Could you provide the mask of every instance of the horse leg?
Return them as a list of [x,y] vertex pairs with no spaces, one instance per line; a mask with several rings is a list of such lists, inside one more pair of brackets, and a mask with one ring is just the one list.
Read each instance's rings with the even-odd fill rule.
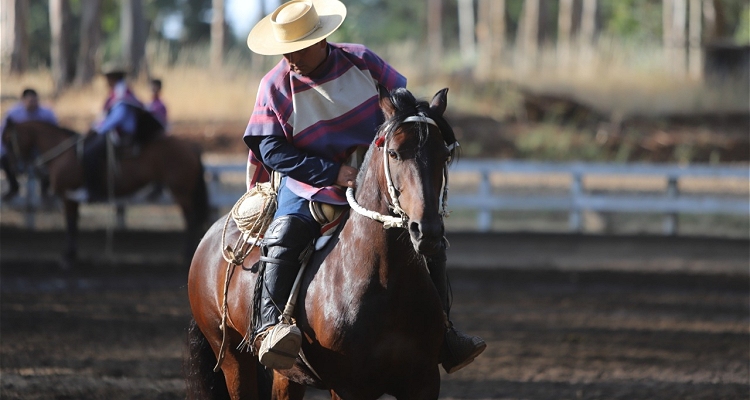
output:
[[[266,396],[261,396],[259,388],[264,386],[259,381],[260,375],[258,370],[259,366],[254,356],[248,352],[239,352],[235,350],[235,346],[228,346],[221,368],[224,375],[226,384],[230,398],[234,400],[247,399],[259,399]],[[230,343],[235,343],[231,340]]]
[[304,398],[305,390],[305,386],[291,381],[286,377],[278,373],[274,373],[272,397],[273,400],[301,400]]
[[409,386],[402,391],[392,394],[399,400],[433,400],[438,399],[440,390],[440,374],[437,366],[431,367],[426,366],[423,370],[423,374],[420,376],[411,377],[409,380]]
[[61,264],[61,268],[64,270],[69,270],[75,264],[77,257],[78,222],[79,214],[79,203],[69,200],[65,200],[64,204],[66,228],[66,246]]
[[192,259],[195,250],[205,231],[204,226],[207,216],[207,211],[208,203],[196,198],[202,195],[193,192],[192,196],[186,193],[182,193],[172,190],[173,197],[180,207],[184,218],[186,230],[185,241],[183,251],[183,257],[188,261]]

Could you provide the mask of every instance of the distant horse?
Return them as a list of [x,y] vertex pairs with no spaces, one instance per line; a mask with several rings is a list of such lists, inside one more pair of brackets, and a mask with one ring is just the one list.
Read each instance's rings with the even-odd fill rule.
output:
[[[256,399],[266,397],[270,389],[274,398],[301,399],[307,385],[329,390],[333,398],[374,399],[387,393],[401,399],[434,399],[438,397],[440,385],[438,362],[446,325],[440,299],[427,270],[424,256],[435,253],[442,243],[444,232],[441,203],[441,196],[447,165],[453,154],[454,133],[443,117],[448,91],[444,89],[436,94],[431,103],[416,100],[407,90],[380,93],[380,106],[387,118],[366,156],[359,174],[355,203],[399,227],[385,230],[383,223],[353,211],[340,230],[340,234],[312,257],[303,275],[295,319],[302,332],[302,353],[306,363],[299,356],[293,369],[273,372],[272,386],[264,368],[250,352],[236,349],[252,328],[251,305],[257,277],[255,266],[259,252],[255,249],[243,260],[241,268],[230,268],[221,254],[223,220],[217,221],[204,237],[196,251],[189,273],[188,290],[194,320],[189,330],[188,393],[197,398]],[[219,373],[212,372],[222,345],[222,304],[226,278],[230,281],[227,288],[226,351]],[[228,224],[226,243],[235,243],[240,234],[233,224]]]
[[[186,256],[189,260],[206,226],[209,213],[208,195],[204,178],[204,171],[199,148],[194,144],[173,136],[157,136],[143,145],[138,155],[133,157],[123,157],[118,163],[118,172],[114,181],[114,195],[118,197],[131,194],[151,183],[160,183],[169,188],[172,196],[181,209],[186,222],[188,240],[185,249]],[[50,191],[63,200],[67,237],[66,249],[63,258],[63,267],[70,267],[76,261],[79,211],[79,203],[66,198],[66,192],[81,187],[84,183],[83,168],[79,159],[81,148],[79,141],[82,137],[72,130],[41,122],[14,123],[9,120],[2,134],[3,145],[17,161],[43,164],[49,176]],[[101,187],[107,187],[105,182]]]

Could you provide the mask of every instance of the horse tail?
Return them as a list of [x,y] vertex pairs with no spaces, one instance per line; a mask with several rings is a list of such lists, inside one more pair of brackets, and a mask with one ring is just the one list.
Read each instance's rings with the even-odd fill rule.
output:
[[207,339],[198,327],[195,320],[191,319],[187,334],[188,355],[184,363],[184,373],[186,381],[187,398],[191,400],[201,400],[230,399],[224,376],[223,371],[215,372],[213,370],[217,360]]

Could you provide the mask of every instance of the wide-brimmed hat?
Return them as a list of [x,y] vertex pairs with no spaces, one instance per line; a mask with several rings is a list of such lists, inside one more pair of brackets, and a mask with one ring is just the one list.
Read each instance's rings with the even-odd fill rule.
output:
[[248,36],[247,43],[251,51],[263,55],[278,55],[290,53],[306,48],[324,39],[340,27],[346,16],[346,6],[339,0],[291,0],[281,5],[272,13],[257,23]]

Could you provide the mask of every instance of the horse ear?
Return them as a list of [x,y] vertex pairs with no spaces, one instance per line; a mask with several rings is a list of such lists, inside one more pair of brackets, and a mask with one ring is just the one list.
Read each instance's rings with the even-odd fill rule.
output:
[[447,105],[447,96],[448,88],[444,88],[436,93],[431,101],[430,105],[430,109],[438,115],[443,115],[446,109]]
[[380,107],[384,113],[387,120],[395,114],[395,107],[392,102],[390,98],[390,94],[387,88],[380,84],[378,85],[379,97],[379,103]]

